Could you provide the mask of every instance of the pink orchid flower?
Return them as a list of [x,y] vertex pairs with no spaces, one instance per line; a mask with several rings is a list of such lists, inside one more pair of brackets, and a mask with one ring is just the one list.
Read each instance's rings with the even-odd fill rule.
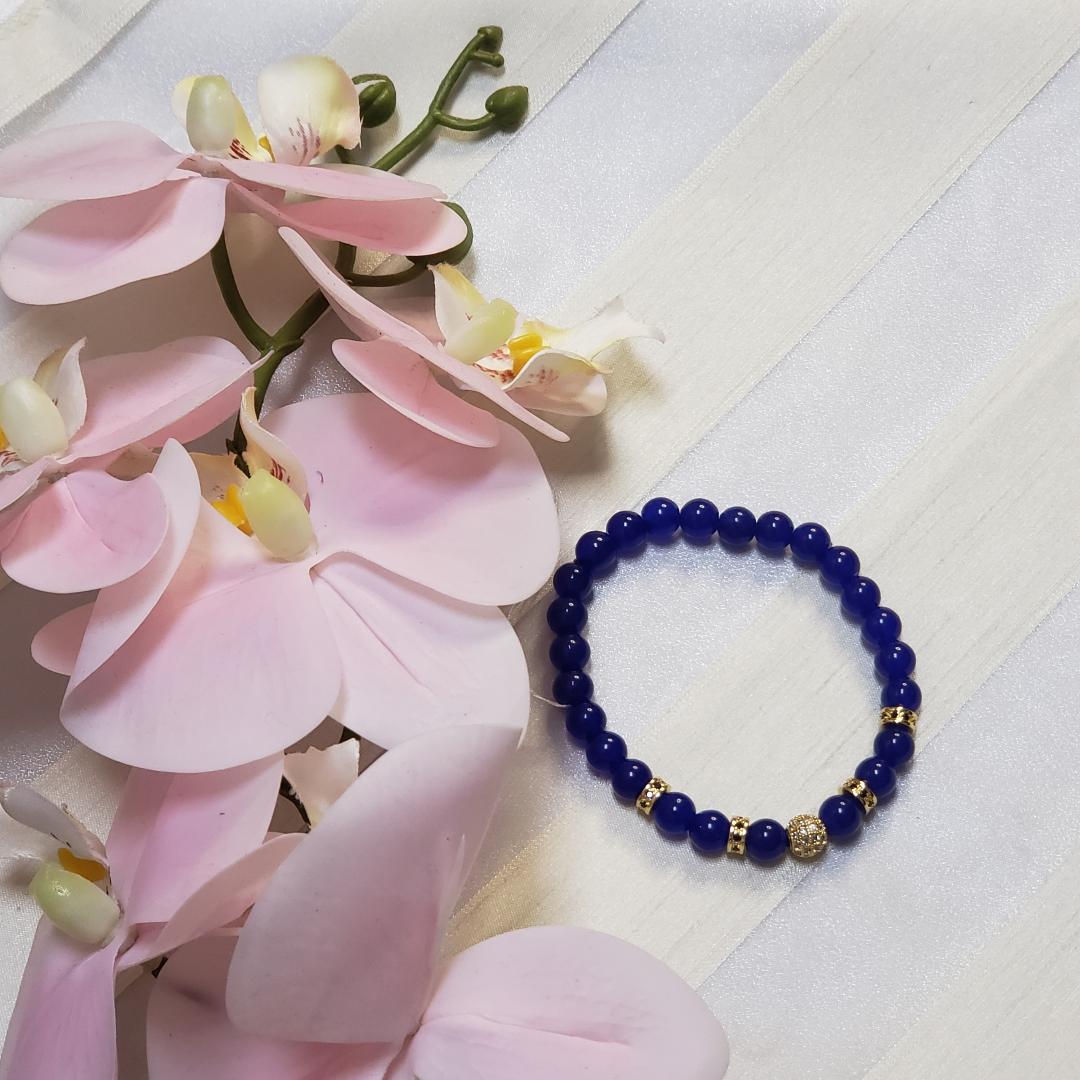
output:
[[153,472],[169,507],[170,531],[158,554],[135,576],[101,591],[94,603],[48,623],[34,641],[34,655],[43,666],[70,675],[60,720],[79,741],[117,761],[176,773],[220,769],[265,756],[295,742],[329,715],[384,748],[440,724],[487,722],[522,728],[528,716],[528,676],[518,638],[497,606],[530,596],[551,573],[559,537],[551,492],[534,452],[521,434],[508,428],[487,451],[456,446],[410,423],[369,394],[339,395],[292,404],[270,415],[264,430],[254,422],[248,390],[245,423],[250,480],[221,461],[206,482],[217,510],[202,496],[195,464],[179,444],[167,443]]
[[116,584],[145,566],[160,548],[169,525],[164,497],[153,476],[143,476],[128,482],[107,474],[106,467],[132,443],[160,446],[169,438],[192,439],[210,430],[234,412],[240,387],[251,382],[251,367],[234,345],[219,338],[187,338],[144,352],[102,357],[80,363],[83,340],[37,364],[0,364],[0,558],[5,573],[26,585],[51,592],[76,592]]
[[459,270],[446,264],[434,267],[439,342],[357,294],[325,258],[292,229],[280,229],[283,238],[315,280],[347,328],[361,340],[342,339],[332,343],[335,357],[352,376],[398,411],[444,437],[466,445],[491,446],[500,430],[491,414],[467,402],[437,381],[435,372],[447,377],[461,389],[476,392],[530,427],[559,442],[569,436],[531,413],[535,410],[580,416],[602,412],[607,400],[603,354],[618,343],[638,336],[663,341],[661,332],[632,318],[617,300],[577,327],[564,329],[523,317],[506,300],[486,300]]
[[45,910],[33,942],[0,1061],[0,1080],[115,1079],[117,1067],[115,998],[117,977],[191,940],[236,921],[250,905],[268,877],[302,837],[289,835],[263,842],[279,790],[282,759],[278,756],[235,769],[206,775],[180,776],[134,770],[129,776],[106,843],[102,844],[64,811],[27,787],[4,788],[0,801],[10,816],[52,839],[52,850],[30,888]]
[[90,123],[48,130],[0,150],[0,195],[59,202],[11,239],[0,257],[0,287],[16,301],[33,304],[66,302],[180,269],[206,254],[221,235],[227,210],[251,212],[309,235],[392,253],[429,254],[447,250],[465,238],[465,222],[438,200],[443,194],[431,186],[360,166],[312,164],[314,158],[338,146],[355,147],[361,135],[356,89],[340,66],[325,57],[299,56],[273,63],[260,74],[257,89],[266,135],[256,137],[242,105],[222,76],[199,76],[182,81],[172,99],[195,152],[173,149],[143,127],[123,122]]
[[525,929],[491,938],[442,963],[440,953],[446,924],[484,836],[515,741],[509,729],[481,726],[431,732],[401,744],[380,758],[340,797],[267,882],[237,938],[209,937],[175,952],[153,988],[148,1017],[148,1058],[154,1080],[179,1080],[195,1075],[212,1080],[475,1080],[485,1077],[513,1080],[650,1080],[661,1075],[687,1080],[719,1080],[727,1068],[728,1048],[722,1027],[692,990],[664,965],[630,944],[597,932],[560,927]]

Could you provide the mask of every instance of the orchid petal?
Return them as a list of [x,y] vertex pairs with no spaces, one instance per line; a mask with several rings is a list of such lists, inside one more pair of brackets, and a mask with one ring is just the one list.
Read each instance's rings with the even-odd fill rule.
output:
[[80,363],[80,354],[86,342],[84,338],[66,349],[58,349],[40,364],[35,375],[35,380],[55,403],[63,421],[69,439],[82,427],[85,420],[87,405],[85,384]]
[[[552,569],[558,548],[558,528],[550,488],[531,446],[521,434],[505,425],[497,445],[489,449],[462,447],[416,426],[370,394],[353,394],[303,401],[275,411],[266,422],[267,428],[283,439],[303,460],[317,465],[310,494],[312,520],[324,550],[337,546],[433,590],[474,604],[504,604],[528,597],[542,585]],[[492,536],[504,537],[505,542],[491,549]],[[488,559],[477,559],[479,551],[491,551]]]
[[190,455],[198,475],[202,497],[211,503],[224,499],[231,485],[242,486],[248,478],[236,465],[232,455],[224,454],[205,454],[195,452]]
[[188,265],[208,252],[220,236],[224,220],[227,181],[193,176],[127,195],[68,203],[46,211],[10,240],[0,256],[0,286],[13,300],[30,304],[62,303],[101,293],[130,282],[166,274]]
[[228,979],[227,1001],[230,1018],[245,1030],[281,1037],[339,1043],[400,1041],[413,1030],[427,1002],[445,924],[488,825],[504,773],[518,741],[511,728],[476,726],[435,731],[404,743],[380,757],[336,803],[270,881],[241,931]]
[[74,670],[77,658],[94,606],[91,602],[72,609],[46,623],[33,638],[31,652],[33,659],[45,669],[69,677]]
[[468,949],[449,963],[408,1052],[406,1073],[430,1080],[471,1080],[483,1076],[530,1080],[587,1076],[592,1080],[650,1080],[663,1074],[685,1080],[720,1080],[728,1066],[728,1044],[722,1027],[695,992],[662,963],[627,942],[594,931],[561,927],[537,927],[501,935]]
[[247,443],[244,453],[244,458],[252,475],[259,469],[263,469],[289,487],[304,502],[308,496],[308,484],[305,469],[300,459],[289,446],[261,424],[255,406],[255,391],[252,386],[243,393],[239,415],[240,424]]
[[341,697],[331,715],[351,730],[387,749],[426,731],[447,725],[492,724],[523,730],[529,714],[528,675],[521,646],[511,626],[498,608],[467,605],[387,574],[351,556],[339,556],[319,565],[312,575],[344,663]]
[[607,389],[603,375],[579,357],[549,349],[540,349],[523,367],[510,383],[506,384],[506,390],[524,407],[577,416],[591,416],[602,412],[607,402]]
[[9,817],[38,832],[50,836],[73,853],[77,858],[95,861],[108,866],[105,847],[99,839],[64,807],[58,806],[29,786],[19,784],[9,787],[0,787],[0,806]]
[[155,479],[148,475],[126,483],[99,471],[86,470],[74,473],[50,486],[29,506],[18,529],[1,556],[3,568],[11,578],[31,588],[54,593],[74,593],[110,586],[128,578],[145,566],[161,547],[168,529],[169,515],[163,494]]
[[348,738],[327,748],[310,747],[303,751],[285,754],[283,774],[304,807],[311,825],[316,825],[323,818],[330,807],[358,777],[360,745],[358,739]]
[[337,63],[325,56],[301,55],[280,60],[265,67],[258,76],[257,93],[262,120],[276,161],[300,166],[338,146],[350,149],[358,145],[361,135],[361,125],[356,88],[349,76]]
[[0,150],[0,196],[50,201],[64,201],[97,199],[123,195],[152,188],[166,180],[187,155],[168,146],[149,131],[137,125],[124,122],[96,122],[52,128],[23,139]]
[[386,337],[406,347],[451,376],[465,387],[478,393],[497,404],[519,420],[556,441],[566,441],[568,437],[556,428],[537,418],[507,395],[492,379],[481,371],[454,359],[433,343],[420,331],[385,311],[354,291],[321,254],[292,229],[281,229],[282,237],[322,290],[346,325],[361,338]]
[[431,267],[434,280],[436,318],[444,340],[461,331],[468,323],[470,319],[487,301],[471,282],[457,267],[447,263],[443,263]]
[[204,75],[185,78],[175,88],[172,97],[173,110],[184,124],[193,149],[209,156],[255,156],[266,153],[260,147],[243,106],[225,78],[217,75]]
[[[56,465],[54,460],[46,457],[13,472],[0,475],[0,511],[12,507],[25,496],[30,496],[46,472],[55,471]],[[7,514],[0,522],[0,550],[13,533],[14,513],[9,521]]]
[[626,310],[621,298],[616,297],[596,314],[576,326],[563,329],[541,323],[545,345],[587,360],[598,371],[610,374],[610,366],[597,362],[597,357],[615,344],[632,338],[648,338],[661,342],[666,339],[660,329],[633,318]]
[[472,405],[437,382],[427,362],[405,347],[385,337],[367,343],[343,338],[332,343],[332,351],[345,370],[378,397],[403,415],[441,436],[466,446],[491,447],[499,440],[500,428],[495,418],[489,413]]
[[222,163],[222,169],[248,184],[275,188],[293,193],[340,200],[356,200],[373,202],[446,198],[437,187],[366,166],[341,163],[304,166],[275,162],[230,159]]

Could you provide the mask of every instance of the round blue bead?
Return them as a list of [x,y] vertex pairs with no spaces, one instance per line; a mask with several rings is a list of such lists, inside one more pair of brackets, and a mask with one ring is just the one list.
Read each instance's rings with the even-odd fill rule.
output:
[[680,512],[680,523],[685,536],[695,540],[707,540],[716,532],[719,516],[719,510],[711,501],[704,499],[695,499],[685,503]]
[[877,654],[875,661],[875,669],[880,677],[888,682],[896,682],[907,677],[914,670],[916,659],[913,649],[903,641],[897,641],[883,647]]
[[558,596],[565,598],[582,599],[589,593],[592,583],[592,573],[587,567],[575,562],[564,564],[557,569],[553,578],[554,589]]
[[649,767],[642,761],[635,759],[625,759],[613,765],[611,770],[612,784],[615,793],[624,799],[633,800],[637,799],[646,785],[652,778],[652,773]]
[[844,585],[858,574],[860,567],[860,562],[856,553],[849,548],[841,546],[831,546],[823,555],[820,568],[821,576],[830,584],[838,587]]
[[764,550],[770,552],[782,552],[791,540],[794,530],[794,524],[789,516],[779,511],[768,511],[760,516],[757,521],[755,534],[758,545]]
[[591,701],[586,701],[567,707],[565,717],[565,723],[568,734],[576,740],[587,743],[602,732],[606,726],[606,714],[600,706]]
[[849,614],[856,617],[864,617],[879,604],[881,596],[880,589],[872,579],[857,575],[849,580],[843,587],[841,595],[841,603],[844,610]]
[[696,813],[695,805],[689,797],[679,792],[666,792],[657,801],[653,809],[652,816],[658,828],[668,835],[682,836],[686,834]]
[[552,690],[554,699],[561,705],[574,705],[590,700],[593,695],[593,683],[591,678],[582,671],[562,671],[553,679]]
[[895,769],[879,755],[862,760],[856,769],[854,775],[858,779],[864,781],[879,800],[884,800],[890,797],[895,790],[897,782]]
[[790,546],[794,557],[803,562],[813,565],[819,565],[825,553],[831,545],[831,539],[827,530],[818,523],[810,522],[799,525],[794,529],[790,542]]
[[773,819],[759,819],[751,823],[747,830],[746,839],[746,854],[758,862],[771,862],[781,857],[787,849],[788,837],[785,827]]
[[883,688],[880,701],[882,706],[901,706],[913,710],[918,710],[921,704],[922,698],[921,691],[917,683],[913,680],[905,678],[900,680],[890,682]]
[[576,634],[565,634],[557,637],[553,640],[549,649],[549,658],[553,666],[560,671],[570,671],[583,669],[590,657],[590,648],[587,641],[582,637]]
[[602,572],[613,566],[616,560],[618,552],[615,542],[607,532],[599,531],[593,531],[583,534],[579,539],[575,548],[575,554],[576,560],[587,567],[595,573]]
[[720,538],[724,543],[733,546],[741,546],[747,544],[754,538],[756,530],[756,517],[747,507],[733,506],[724,510],[720,515],[717,528]]
[[863,625],[863,635],[871,644],[881,647],[899,639],[902,627],[900,618],[895,611],[886,607],[876,607],[866,615]]
[[646,531],[649,538],[656,541],[667,540],[674,536],[680,526],[680,510],[677,504],[670,499],[659,497],[648,501],[642,508],[642,517],[645,523]]
[[547,610],[547,622],[551,630],[557,634],[578,633],[584,626],[587,619],[587,608],[581,600],[570,598],[559,597],[552,601]]
[[627,746],[622,737],[612,732],[606,731],[592,738],[588,743],[586,749],[586,756],[589,763],[594,769],[603,773],[610,773],[613,766],[627,758]]
[[883,726],[875,738],[874,751],[877,756],[895,769],[909,762],[914,755],[915,747],[913,734],[904,725],[888,724]]
[[644,520],[640,515],[632,511],[620,511],[609,519],[606,528],[620,553],[628,554],[638,550],[644,545],[646,537],[646,529]]
[[825,826],[829,839],[840,840],[854,836],[862,827],[864,816],[864,810],[859,800],[850,794],[829,796],[821,805],[818,816]]
[[717,811],[707,810],[696,814],[689,824],[690,840],[698,850],[704,853],[711,854],[725,851],[729,837],[730,823],[725,815]]

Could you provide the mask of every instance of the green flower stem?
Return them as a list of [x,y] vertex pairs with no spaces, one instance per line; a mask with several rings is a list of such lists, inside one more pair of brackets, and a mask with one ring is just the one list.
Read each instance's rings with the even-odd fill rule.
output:
[[231,264],[224,231],[211,251],[211,262],[221,295],[237,326],[249,342],[262,354],[268,352],[274,345],[272,337],[252,316],[241,295]]
[[468,132],[474,132],[483,131],[494,126],[498,123],[498,118],[493,114],[488,112],[478,118],[461,118],[438,110],[434,115],[438,125],[449,129]]

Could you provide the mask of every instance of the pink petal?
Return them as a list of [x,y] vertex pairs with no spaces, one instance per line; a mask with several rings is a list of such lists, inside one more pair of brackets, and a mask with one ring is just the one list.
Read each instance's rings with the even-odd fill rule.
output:
[[388,338],[381,338],[368,342],[345,339],[332,342],[333,353],[346,371],[382,400],[404,415],[445,438],[468,446],[491,447],[498,441],[500,430],[494,416],[470,404],[438,383],[432,374],[429,364],[412,351]]
[[234,1023],[250,1032],[322,1042],[399,1042],[413,1030],[427,1002],[445,924],[488,825],[503,776],[518,740],[511,728],[476,726],[435,731],[403,743],[378,759],[336,803],[273,877],[242,929],[229,977],[227,1006]]
[[179,776],[133,769],[129,776],[106,843],[115,893],[129,924],[167,922],[190,895],[239,858],[258,848],[263,842],[279,792],[282,759],[277,755],[241,767],[210,773]]
[[720,1080],[728,1066],[728,1044],[723,1028],[692,989],[659,961],[627,942],[589,930],[558,927],[538,927],[501,935],[467,950],[449,963],[407,1056],[405,1073],[429,1080],[474,1080],[478,1077],[512,1077],[516,1080],[547,1080],[551,1077],[588,1077],[592,1080],[653,1080],[661,1075],[686,1080]]
[[45,918],[40,919],[0,1058],[0,1080],[113,1080],[116,1073],[116,1047],[114,989],[114,963],[123,936],[119,932],[108,945],[100,948],[89,948],[65,936]]
[[208,252],[220,236],[224,220],[227,181],[198,177],[168,182],[129,195],[67,203],[46,211],[11,239],[0,256],[0,286],[13,300],[30,304],[60,303],[99,294],[127,283],[180,270]]
[[321,564],[312,576],[343,660],[342,694],[332,715],[351,730],[387,749],[428,730],[449,725],[486,724],[510,726],[521,732],[529,717],[528,674],[518,637],[498,608],[470,606],[393,576],[351,556],[339,556]]
[[303,166],[283,163],[236,159],[223,159],[220,163],[222,168],[242,181],[306,195],[343,200],[386,201],[441,199],[446,196],[438,188],[384,171],[357,165],[311,165]]
[[70,445],[67,460],[78,457],[88,458],[108,454],[137,442],[159,447],[170,437],[185,442],[205,434],[238,410],[241,389],[252,382],[252,366],[232,343],[215,337],[193,337],[171,342],[148,351],[96,358],[83,363],[88,402],[87,420]]
[[[45,457],[16,471],[0,475],[0,511],[14,505],[21,498],[32,492],[46,471],[56,467],[53,459]],[[11,525],[6,515],[0,519],[0,537],[3,537],[5,529]]]
[[544,421],[537,418],[507,395],[494,379],[475,367],[459,362],[430,341],[421,331],[385,311],[353,290],[324,257],[296,232],[288,228],[280,230],[282,237],[322,290],[346,325],[361,338],[386,337],[404,346],[445,372],[468,389],[484,396],[527,425],[556,441],[567,441],[568,436]]
[[122,122],[96,122],[49,129],[0,149],[0,196],[52,201],[97,199],[145,190],[165,181],[188,154],[174,150],[146,129],[134,124]]
[[157,979],[151,998],[147,1026],[148,1059],[153,1080],[210,1080],[227,1076],[231,1080],[382,1080],[397,1051],[397,1046],[332,1046],[245,1034],[230,1023],[225,1011],[225,982],[236,939],[225,937],[204,938],[175,952]]
[[83,470],[58,481],[36,498],[26,512],[19,527],[2,556],[3,569],[12,579],[37,590],[60,593],[72,593],[101,588],[125,580],[144,567],[158,551],[168,530],[169,516],[162,491],[151,474],[125,483],[101,471]]
[[81,679],[83,657],[96,627],[97,611],[90,623],[78,667],[61,710],[61,722],[81,742],[105,756],[142,768],[185,773],[224,769],[281,751],[321,723],[338,697],[342,672],[335,644],[303,563],[275,563],[259,547],[204,502],[188,558],[160,600],[108,661]]
[[464,221],[445,205],[432,199],[368,202],[352,199],[318,199],[311,201],[276,205],[240,185],[233,185],[232,191],[242,207],[263,217],[281,227],[289,227],[307,234],[382,252],[406,255],[424,255],[444,252],[464,240],[467,231]]
[[49,671],[68,676],[72,674],[76,661],[94,605],[90,603],[74,608],[53,619],[42,627],[33,639],[31,649],[33,659],[41,666]]
[[558,551],[558,528],[550,488],[532,448],[520,433],[504,425],[498,445],[488,449],[465,447],[423,430],[367,393],[302,401],[275,411],[266,422],[267,427],[286,441],[309,466],[311,513],[322,546],[345,548],[403,577],[466,602],[493,605],[524,599],[545,583]]

